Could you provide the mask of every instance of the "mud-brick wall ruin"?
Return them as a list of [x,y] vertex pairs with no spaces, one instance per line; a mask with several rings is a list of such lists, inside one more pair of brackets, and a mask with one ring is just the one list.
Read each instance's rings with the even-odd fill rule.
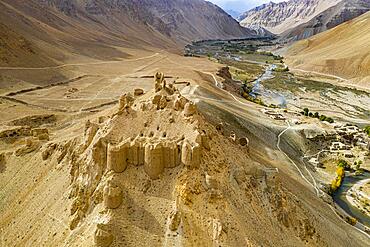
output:
[[188,141],[184,140],[179,142],[165,138],[157,139],[146,137],[141,137],[133,140],[128,139],[116,145],[112,144],[108,144],[107,165],[108,169],[118,173],[124,172],[128,165],[141,166],[143,165],[145,171],[151,179],[157,179],[164,170],[166,168],[173,168],[183,163],[187,168],[194,168],[199,165],[201,156],[201,148],[200,144],[191,145]]
[[[123,173],[130,166],[141,166],[150,179],[159,179],[166,169],[170,169],[179,166],[183,166],[189,169],[195,169],[200,166],[203,149],[209,149],[209,137],[198,128],[198,113],[195,105],[181,95],[173,85],[165,83],[163,74],[156,74],[155,91],[143,97],[143,90],[136,89],[133,97],[130,93],[122,95],[119,102],[118,111],[104,121],[97,123],[88,121],[85,126],[84,139],[71,155],[71,187],[70,198],[72,199],[70,229],[75,229],[78,225],[91,211],[97,205],[102,203],[103,207],[110,210],[119,208],[123,202],[124,192],[117,182],[115,174]],[[170,136],[165,132],[159,136],[155,134],[155,127],[149,128],[143,115],[154,116],[158,117],[160,112],[167,112],[171,116],[168,120],[169,125],[179,120],[185,127],[184,131]],[[108,224],[98,224],[95,234],[95,246],[109,246],[115,238],[109,233]],[[140,119],[142,125],[148,129],[147,133],[143,130],[136,130],[135,134],[128,132],[120,131],[119,127],[120,121],[129,119],[134,123],[138,124],[137,119]]]
[[[74,230],[85,217],[98,205],[102,206],[107,214],[103,217],[109,219],[111,210],[119,209],[125,201],[125,188],[121,187],[118,174],[124,173],[129,166],[140,166],[150,179],[160,179],[165,170],[181,166],[190,169],[196,169],[200,167],[202,160],[202,153],[211,149],[210,143],[211,137],[203,127],[202,118],[198,113],[196,105],[187,99],[171,84],[167,84],[162,73],[156,73],[155,78],[155,86],[153,91],[146,95],[142,89],[135,89],[134,95],[127,93],[121,96],[117,110],[110,116],[98,123],[86,122],[84,139],[71,156],[71,189],[70,198],[72,199],[70,228]],[[104,223],[97,224],[94,236],[95,246],[108,247],[114,242],[115,237],[110,230],[110,221],[105,219]],[[207,183],[212,195],[218,196],[217,181],[207,174]],[[249,142],[248,138],[237,138],[235,133],[230,138],[233,142],[247,147]],[[180,220],[179,212],[175,212],[169,228],[174,229],[178,227]],[[136,125],[133,131],[121,130],[122,126],[131,125]],[[223,124],[216,127],[218,133],[223,135]],[[162,121],[163,115],[169,118]]]

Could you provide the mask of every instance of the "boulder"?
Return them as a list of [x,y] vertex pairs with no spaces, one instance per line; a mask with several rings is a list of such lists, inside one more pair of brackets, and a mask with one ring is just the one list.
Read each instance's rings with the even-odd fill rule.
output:
[[[165,85],[164,74],[160,72],[157,72],[155,75],[155,92],[157,92],[161,90],[162,90],[163,87],[165,87]],[[162,85],[163,83],[164,85]]]
[[216,130],[222,134],[223,136],[224,132],[224,124],[222,123],[220,123],[216,125]]
[[168,84],[167,88],[166,86],[166,91],[169,95],[173,95],[175,93],[176,89],[173,85],[174,84],[169,83],[171,84]]
[[106,231],[99,228],[97,228],[94,234],[94,241],[96,246],[99,247],[108,247],[113,243],[114,237],[112,234]]
[[104,205],[109,209],[115,209],[119,207],[122,203],[123,201],[123,193],[120,187],[117,186],[111,183],[108,183],[104,188],[103,195]]
[[144,169],[148,176],[152,179],[158,179],[160,174],[162,173],[164,169],[163,154],[163,147],[161,143],[157,143],[153,144],[147,144],[145,147],[145,156]]
[[144,94],[144,90],[142,89],[141,89],[137,88],[139,89],[134,89],[134,96],[140,96]]
[[241,137],[243,138],[239,138],[238,143],[242,146],[248,146],[249,144],[249,140],[245,137]]
[[167,98],[166,96],[162,96],[159,102],[158,107],[159,109],[163,109],[166,108],[167,104]]
[[180,211],[176,210],[176,211],[171,212],[170,217],[170,221],[169,228],[171,231],[175,231],[178,230],[179,226],[181,222],[181,215]]
[[124,109],[129,108],[131,107],[134,101],[134,98],[131,93],[126,93],[128,94],[125,94],[120,97],[119,104],[119,109],[120,111]]
[[231,132],[230,137],[229,137],[231,141],[236,142],[236,138],[237,138],[235,133],[233,132]]
[[197,109],[195,105],[192,102],[188,102],[188,104],[187,102],[184,108],[184,115],[187,117],[194,115],[197,111]]
[[162,96],[158,94],[154,96],[152,102],[154,105],[158,106],[162,97]]
[[188,100],[184,97],[182,96],[178,96],[176,100],[174,102],[174,109],[177,111],[182,111],[184,108],[186,104],[187,102],[188,104]]

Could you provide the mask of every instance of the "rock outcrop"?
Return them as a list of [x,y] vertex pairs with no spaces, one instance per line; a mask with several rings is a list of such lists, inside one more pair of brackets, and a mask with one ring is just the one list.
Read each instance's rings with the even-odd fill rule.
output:
[[137,96],[135,97],[140,96],[144,94],[144,90],[139,88],[137,89],[135,89],[134,92],[134,96]]
[[102,229],[98,226],[94,234],[94,241],[96,246],[99,247],[108,247],[113,243],[114,237],[112,234]]
[[[72,187],[70,195],[74,202],[72,206],[70,228],[75,229],[91,210],[97,205],[102,203],[103,207],[108,210],[117,210],[124,202],[123,188],[118,185],[117,176],[124,173],[130,166],[137,167],[145,172],[149,179],[154,180],[159,179],[166,170],[181,166],[187,169],[195,169],[200,166],[203,149],[210,150],[209,136],[200,130],[199,122],[201,119],[194,104],[182,96],[172,84],[166,84],[163,73],[157,73],[155,77],[155,87],[154,92],[149,92],[150,97],[138,97],[142,92],[135,91],[135,98],[129,93],[124,94],[120,99],[117,111],[109,118],[102,121],[98,118],[98,123],[87,121],[82,142],[73,149],[66,146],[61,150],[59,156],[70,158],[71,168],[71,179]],[[108,246],[114,236],[109,235],[106,230],[98,229],[95,236],[96,246]],[[43,159],[48,159],[54,152],[55,146],[51,144],[43,150]],[[178,228],[179,212],[173,216],[173,229]],[[163,121],[164,118],[169,118],[173,121]],[[125,126],[131,126],[125,130]],[[171,124],[176,121],[176,125]]]
[[169,229],[172,231],[177,231],[181,223],[181,212],[177,210],[176,210],[172,212],[171,212],[169,220],[170,220]]
[[130,143],[128,142],[124,142],[118,145],[109,144],[108,147],[108,156],[107,160],[108,169],[109,169],[117,173],[120,173],[124,171],[127,167],[128,163],[128,155],[130,147]]
[[104,188],[103,196],[104,200],[104,204],[106,208],[111,209],[115,209],[119,207],[122,204],[123,200],[123,193],[121,188],[120,188],[116,185],[110,182],[108,182],[108,183]]
[[6,164],[6,157],[4,153],[0,153],[0,174],[4,168]]

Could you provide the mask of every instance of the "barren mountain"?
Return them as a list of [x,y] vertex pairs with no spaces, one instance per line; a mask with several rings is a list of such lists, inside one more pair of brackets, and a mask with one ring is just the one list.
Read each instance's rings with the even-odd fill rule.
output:
[[241,14],[241,13],[232,9],[225,10],[227,13],[235,19],[237,19]]
[[337,4],[340,0],[290,0],[286,2],[276,3],[271,2],[260,6],[248,11],[239,17],[240,23],[243,26],[254,25],[258,25],[262,27],[275,34],[279,34],[287,30],[295,27],[299,25],[308,21],[325,10]]
[[[240,26],[236,21],[217,6],[201,0],[193,0],[189,1],[179,0],[172,1],[166,0],[158,1],[150,0],[138,1],[112,0],[98,1],[92,0],[78,1],[56,0],[28,0],[26,5],[22,0],[6,0],[0,2],[0,17],[1,23],[13,32],[32,43],[34,51],[39,50],[45,51],[51,59],[61,61],[81,56],[92,58],[92,54],[97,58],[105,59],[125,56],[120,47],[130,48],[142,47],[177,48],[181,45],[194,40],[222,38],[237,38],[249,36],[253,33]],[[18,46],[13,46],[6,52],[20,53]],[[2,64],[12,64],[7,55],[2,57]],[[40,54],[35,52],[35,56]],[[24,61],[24,66],[28,63]]]
[[291,46],[287,54],[289,64],[294,67],[307,70],[312,70],[339,76],[350,79],[365,87],[369,88],[370,70],[370,47],[368,44],[370,37],[369,29],[370,23],[370,13],[368,12],[357,18],[344,23],[332,29],[305,40],[299,41]]
[[325,31],[334,27],[342,23],[355,18],[366,12],[370,10],[370,0],[349,0],[345,1],[342,1],[335,5],[329,8],[313,18],[309,21],[286,31],[282,34],[282,38],[290,40],[298,40],[307,38],[321,32]]

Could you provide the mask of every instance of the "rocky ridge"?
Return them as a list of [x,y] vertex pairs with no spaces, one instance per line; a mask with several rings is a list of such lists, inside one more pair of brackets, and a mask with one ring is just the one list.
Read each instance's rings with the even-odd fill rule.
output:
[[335,5],[322,12],[307,22],[288,30],[281,34],[281,38],[287,40],[299,40],[308,38],[314,35],[335,27],[345,22],[353,19],[369,11],[370,9],[370,0],[349,0],[347,1],[342,1]]
[[[230,148],[237,152],[248,153],[249,140],[244,137],[238,137],[232,132],[228,138],[222,123],[214,127],[208,124],[198,111],[196,105],[187,99],[171,84],[166,83],[163,74],[157,72],[154,91],[145,93],[140,89],[135,90],[135,94],[127,93],[121,97],[118,108],[109,116],[99,118],[97,122],[87,121],[83,138],[73,139],[58,147],[50,144],[43,147],[43,159],[50,159],[58,151],[58,162],[68,162],[70,167],[70,190],[69,197],[71,201],[69,226],[72,231],[85,231],[94,236],[93,241],[94,246],[120,246],[142,238],[140,243],[144,244],[143,238],[168,244],[176,242],[209,244],[213,242],[235,244],[244,242],[239,235],[240,224],[233,212],[226,209],[229,213],[218,213],[218,205],[227,205],[230,199],[238,207],[249,204],[257,206],[262,199],[268,206],[258,214],[243,212],[256,219],[257,224],[265,224],[265,212],[272,210],[273,221],[285,228],[284,234],[296,236],[300,241],[317,242],[321,241],[314,228],[314,222],[305,215],[308,211],[282,186],[277,178],[277,170],[253,164],[246,167],[231,168],[229,163],[220,152],[228,152],[217,146],[229,143]],[[158,216],[163,225],[148,225],[148,230],[161,232],[164,226],[165,239],[157,239],[156,235],[136,233],[130,236],[136,225],[148,221],[148,216],[139,216],[141,210],[133,205],[134,201],[138,202],[145,199],[145,209],[155,214],[160,213],[152,205],[167,208]],[[248,243],[255,245],[261,235],[255,238],[252,234],[248,235]],[[193,227],[199,227],[203,233],[195,236],[192,232]],[[267,197],[258,199],[251,194],[256,193],[261,196],[267,191]],[[224,175],[227,169],[230,173],[230,179]],[[296,224],[302,226],[290,232]],[[233,193],[245,195],[235,197]],[[253,227],[253,233],[258,227]]]
[[279,34],[287,30],[295,27],[302,23],[305,23],[328,8],[340,2],[340,0],[331,0],[327,1],[319,0],[291,0],[278,3],[271,2],[267,4],[264,4],[246,12],[238,18],[242,26],[254,25],[255,26],[260,26],[275,34]]

